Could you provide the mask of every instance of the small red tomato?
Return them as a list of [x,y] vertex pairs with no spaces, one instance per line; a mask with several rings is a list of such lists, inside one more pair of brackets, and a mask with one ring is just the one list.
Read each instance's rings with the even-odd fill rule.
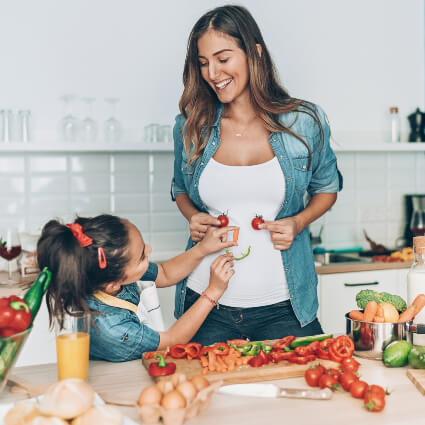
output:
[[255,218],[253,218],[251,223],[254,230],[260,230],[258,226],[264,223],[264,220],[261,215],[256,215]]
[[379,393],[371,391],[366,391],[364,398],[364,407],[368,410],[372,412],[378,412],[384,409],[385,405],[385,396]]
[[339,381],[341,374],[342,373],[338,370],[334,368],[330,368],[327,373],[332,376],[338,381]]
[[382,386],[376,385],[370,385],[367,390],[367,392],[373,392],[384,397],[388,394],[387,393]]
[[319,387],[323,389],[324,388],[329,388],[333,391],[335,391],[337,387],[338,382],[337,381],[334,377],[328,374],[324,374],[320,377],[319,382]]
[[314,387],[318,387],[320,378],[323,374],[323,370],[321,368],[317,367],[313,367],[308,369],[305,371],[305,379],[308,385]]
[[359,399],[363,398],[365,394],[368,387],[368,384],[364,381],[358,380],[354,382],[353,382],[351,386],[350,387],[350,391],[351,395],[355,398],[359,398]]
[[356,359],[355,359],[352,357],[347,357],[349,358],[344,358],[341,362],[341,367],[343,370],[344,371],[348,371],[357,372],[359,368],[359,364]]
[[220,221],[220,225],[219,226],[220,228],[225,227],[229,224],[229,221],[228,216],[224,213],[223,213],[216,218]]
[[346,391],[350,391],[350,388],[353,383],[357,381],[358,381],[358,377],[352,372],[351,371],[347,371],[340,376],[339,381],[344,389]]

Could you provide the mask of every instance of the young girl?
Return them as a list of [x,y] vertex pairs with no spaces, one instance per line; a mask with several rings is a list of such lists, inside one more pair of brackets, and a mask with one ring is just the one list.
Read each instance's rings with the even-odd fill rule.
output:
[[[161,264],[149,263],[151,247],[145,243],[136,226],[124,219],[109,214],[90,218],[78,217],[74,223],[65,225],[55,220],[49,221],[44,227],[37,246],[38,263],[41,269],[46,266],[52,271],[52,280],[47,292],[46,298],[51,324],[56,320],[61,327],[65,314],[74,311],[91,312],[95,326],[91,326],[90,358],[95,360],[126,361],[140,358],[143,352],[163,349],[177,343],[186,343],[191,339],[225,291],[232,274],[233,258],[231,254],[220,255],[211,265],[209,285],[200,298],[168,331],[158,332],[141,323],[135,313],[124,306],[139,304],[139,295],[135,281],[140,280],[155,281],[157,287],[167,287],[175,284],[189,274],[206,255],[234,246],[236,242],[227,242],[227,232],[236,227],[211,228],[201,242],[190,250]],[[124,308],[109,305],[111,299]]]

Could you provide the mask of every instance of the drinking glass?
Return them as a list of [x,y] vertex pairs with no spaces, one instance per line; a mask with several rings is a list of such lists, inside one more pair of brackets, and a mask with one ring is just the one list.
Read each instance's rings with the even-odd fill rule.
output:
[[92,105],[96,98],[85,97],[81,99],[85,106],[85,118],[81,121],[80,136],[80,140],[83,142],[95,142],[97,138],[97,125],[96,121],[92,117]]
[[0,231],[0,257],[4,258],[8,263],[8,280],[0,283],[13,284],[18,283],[18,281],[12,278],[12,266],[11,261],[18,257],[21,253],[22,250],[18,232],[16,228],[12,227],[6,227]]
[[78,133],[78,120],[73,113],[72,109],[75,98],[75,95],[65,95],[60,98],[64,103],[64,116],[61,121],[60,124],[61,139],[66,142],[76,142]]
[[413,211],[410,223],[410,229],[414,236],[421,236],[425,235],[425,210],[413,210]]
[[109,117],[105,122],[104,128],[104,132],[105,142],[110,143],[114,143],[118,142],[121,138],[122,132],[122,127],[120,122],[116,118],[116,106],[119,101],[119,98],[105,98],[105,102],[107,102],[110,106],[110,113]]
[[18,112],[19,124],[18,123],[19,131],[19,141],[26,143],[30,141],[31,140],[30,127],[30,121],[31,111],[29,110],[19,110]]
[[90,332],[90,314],[83,312],[73,312],[72,315],[66,314],[64,319],[63,328],[57,331],[56,341],[57,363],[58,379],[77,378],[85,380],[88,376],[89,358]]

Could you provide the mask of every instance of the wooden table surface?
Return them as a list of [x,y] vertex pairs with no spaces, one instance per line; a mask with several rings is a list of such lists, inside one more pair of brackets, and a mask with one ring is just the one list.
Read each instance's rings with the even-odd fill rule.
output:
[[[371,424],[399,425],[404,424],[415,425],[425,423],[425,399],[406,375],[407,368],[386,369],[380,361],[367,360],[358,358],[361,363],[359,371],[361,378],[370,384],[378,384],[390,390],[392,394],[386,398],[387,404],[383,412],[375,413],[367,412],[362,406],[362,401],[354,398],[342,390],[334,393],[333,399],[325,401],[256,398],[215,394],[209,408],[194,419],[186,421],[187,424],[214,425],[218,424],[235,425],[281,424],[290,421],[297,425],[309,425],[313,423],[330,425]],[[152,382],[141,362],[140,360],[124,363],[90,362],[89,382],[97,392],[107,400],[112,398],[117,401],[127,399],[136,400],[142,388]],[[13,370],[12,376],[37,384],[49,384],[56,381],[56,364],[23,367]],[[296,388],[305,388],[306,384],[303,377],[272,381],[282,386]],[[6,388],[0,396],[0,404],[25,398],[25,396],[11,393]],[[127,416],[140,423],[136,409],[131,407],[117,407]]]

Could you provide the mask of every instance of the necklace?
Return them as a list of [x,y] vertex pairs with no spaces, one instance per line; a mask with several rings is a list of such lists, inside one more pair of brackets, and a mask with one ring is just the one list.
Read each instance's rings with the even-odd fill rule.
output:
[[229,120],[233,134],[237,137],[242,137],[247,129],[257,117],[256,115],[239,131],[235,130],[235,129],[233,125],[230,121],[231,121],[230,117]]

